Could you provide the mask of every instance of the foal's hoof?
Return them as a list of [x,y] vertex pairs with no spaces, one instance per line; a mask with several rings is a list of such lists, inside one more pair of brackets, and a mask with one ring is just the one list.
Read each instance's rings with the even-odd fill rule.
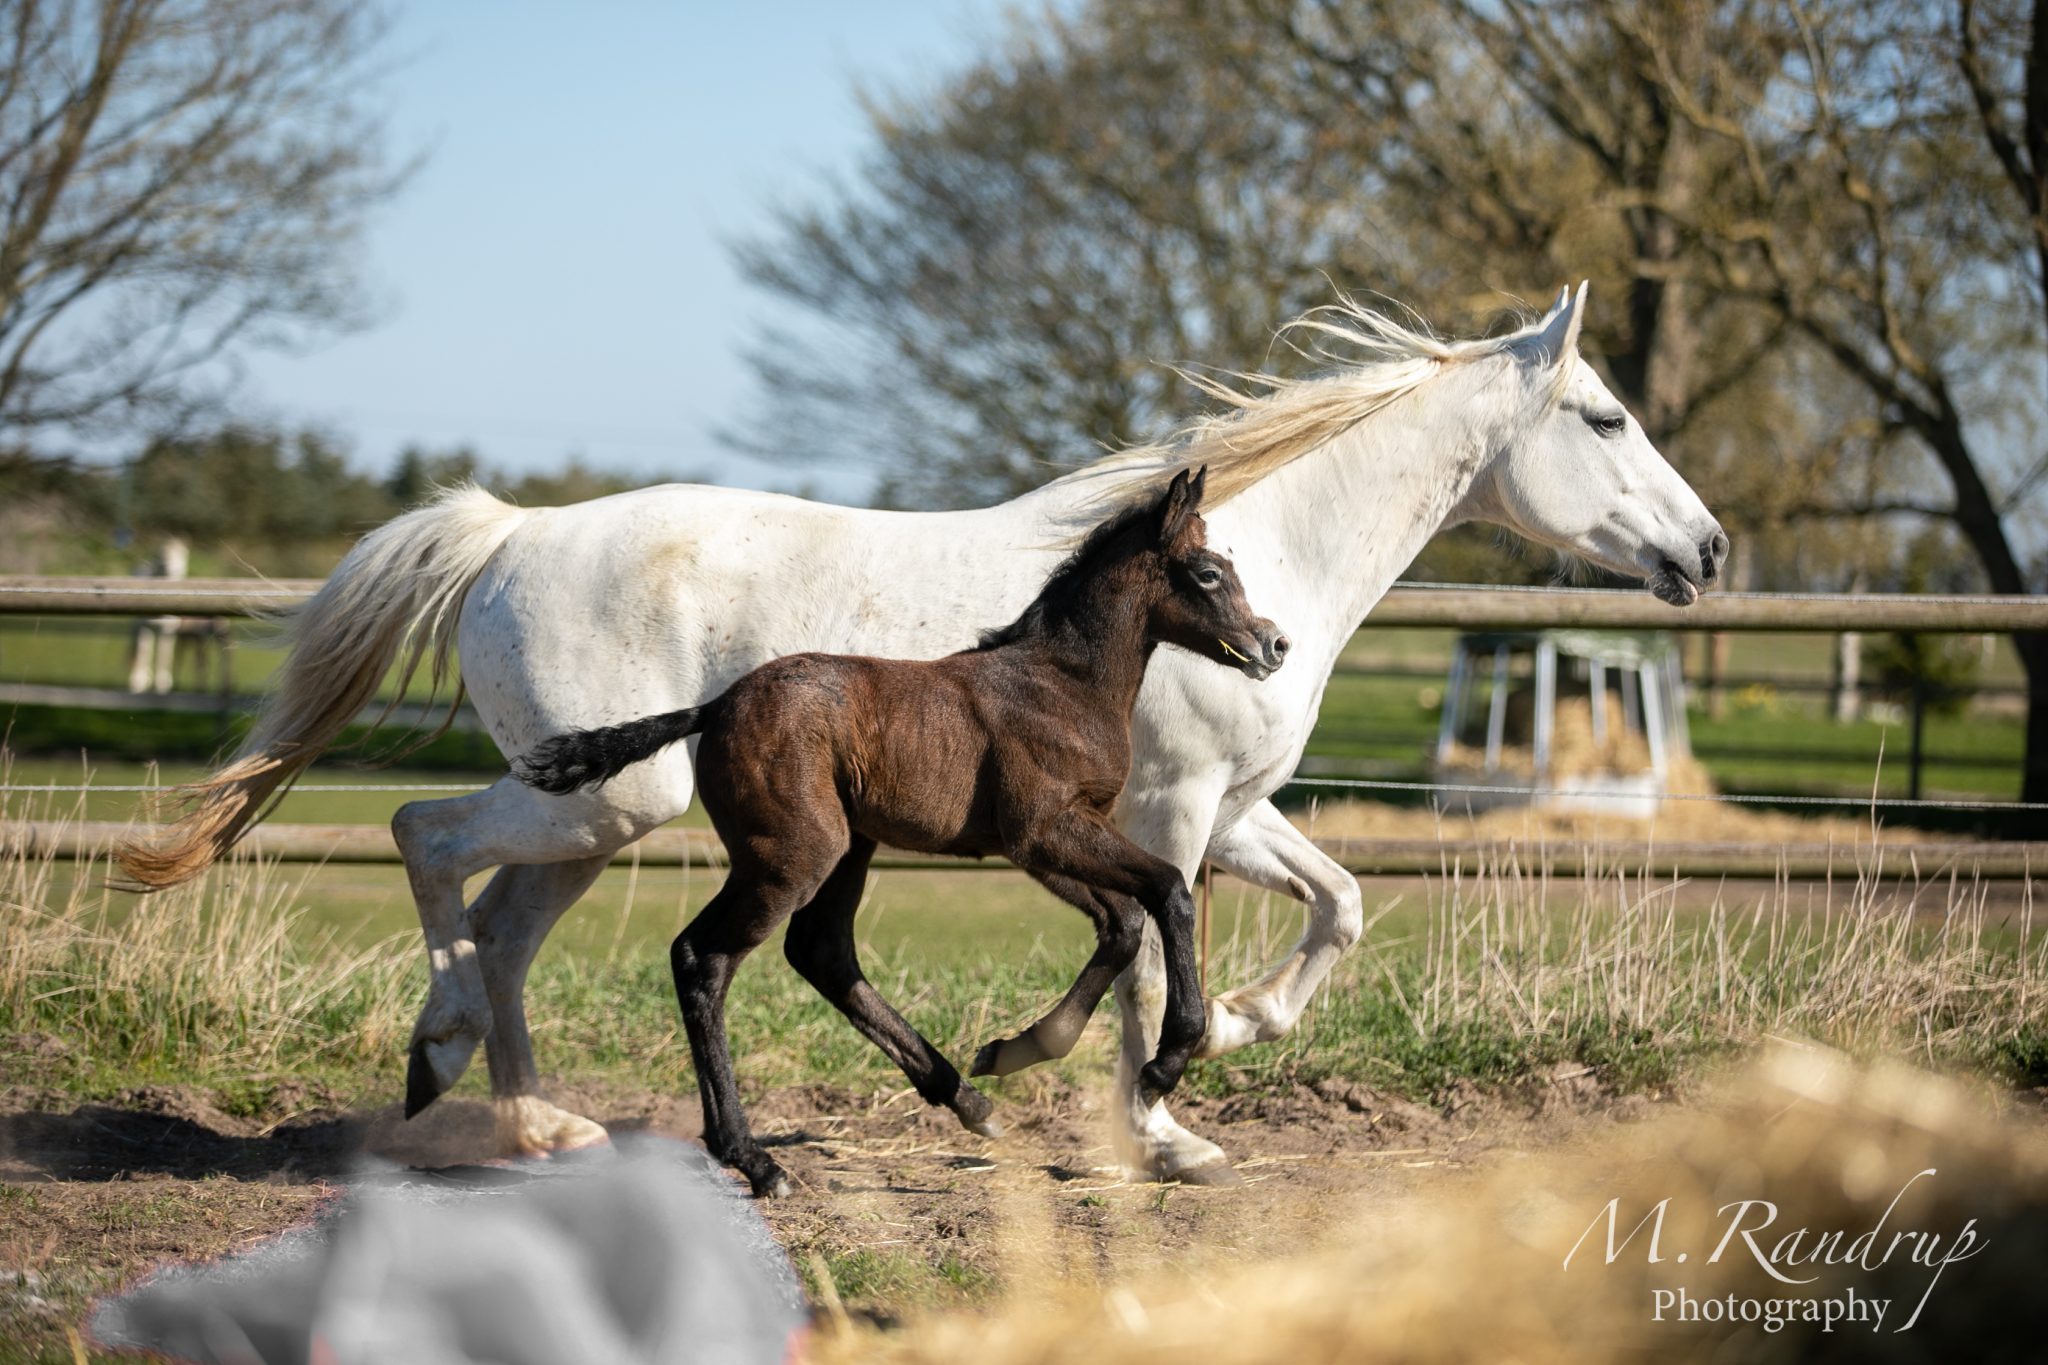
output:
[[964,1083],[951,1106],[963,1128],[985,1138],[995,1138],[1002,1135],[1002,1127],[992,1119],[994,1104],[987,1097]]
[[1138,1079],[1138,1088],[1140,1099],[1147,1108],[1161,1100],[1175,1089],[1181,1080],[1184,1068],[1163,1065],[1155,1060],[1141,1068]]
[[793,1188],[785,1173],[777,1169],[764,1178],[752,1182],[754,1196],[759,1199],[779,1199],[789,1197],[793,1192]]
[[1011,1038],[998,1040],[986,1045],[979,1050],[970,1071],[971,1076],[1005,1076],[1045,1060],[1046,1054],[1033,1037],[1028,1033]]

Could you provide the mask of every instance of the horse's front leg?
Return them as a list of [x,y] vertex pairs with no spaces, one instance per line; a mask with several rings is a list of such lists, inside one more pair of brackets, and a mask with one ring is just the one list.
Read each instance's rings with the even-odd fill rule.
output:
[[[1142,1080],[1144,1067],[1157,1051],[1169,996],[1168,958],[1156,924],[1147,918],[1137,959],[1115,982],[1122,1029],[1111,1119],[1119,1162],[1131,1178],[1210,1185],[1236,1184],[1241,1181],[1223,1148],[1178,1124],[1165,1102],[1150,1094]],[[1185,881],[1199,865],[1222,793],[1219,785],[1200,782],[1167,783],[1154,780],[1128,786],[1119,807],[1120,824],[1135,841],[1180,870]]]
[[1252,1043],[1277,1039],[1291,1030],[1334,965],[1359,938],[1363,929],[1362,901],[1356,879],[1281,815],[1270,801],[1261,801],[1230,827],[1214,835],[1207,856],[1232,875],[1261,888],[1307,902],[1311,908],[1306,930],[1288,956],[1262,979],[1208,1001],[1208,1026],[1198,1056],[1214,1058]]

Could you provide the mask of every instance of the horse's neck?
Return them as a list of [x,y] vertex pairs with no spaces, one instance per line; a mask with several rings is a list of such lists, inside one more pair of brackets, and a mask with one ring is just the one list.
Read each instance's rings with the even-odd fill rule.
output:
[[1122,575],[1100,575],[1058,613],[1048,613],[1036,643],[1043,655],[1086,685],[1092,699],[1126,714],[1132,709],[1154,644],[1147,634],[1149,607],[1143,596],[1112,580]]
[[[1490,454],[1504,444],[1521,415],[1510,402],[1516,391],[1492,360],[1451,367],[1368,419],[1272,473],[1229,502],[1204,513],[1212,546],[1234,557],[1254,608],[1286,629],[1294,646],[1292,667],[1328,670],[1373,605],[1464,501]],[[1026,528],[1024,542],[1067,536],[1104,489],[1093,471],[1048,484],[1004,506]],[[1171,465],[1120,476],[1163,480]]]
[[1244,564],[1258,563],[1258,577],[1277,586],[1287,600],[1253,604],[1279,621],[1293,639],[1297,663],[1328,669],[1371,608],[1465,498],[1491,450],[1503,439],[1506,416],[1483,390],[1483,375],[1451,371],[1261,481],[1209,515],[1213,542],[1228,545]]

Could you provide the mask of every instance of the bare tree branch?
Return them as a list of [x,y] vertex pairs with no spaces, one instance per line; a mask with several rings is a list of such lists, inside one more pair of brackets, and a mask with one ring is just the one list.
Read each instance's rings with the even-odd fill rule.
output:
[[350,249],[366,213],[404,178],[381,163],[379,128],[362,103],[367,59],[381,41],[385,21],[369,0],[42,0],[16,7],[0,30],[0,427],[11,444],[182,412],[206,396],[196,377],[234,348],[352,324],[360,317]]

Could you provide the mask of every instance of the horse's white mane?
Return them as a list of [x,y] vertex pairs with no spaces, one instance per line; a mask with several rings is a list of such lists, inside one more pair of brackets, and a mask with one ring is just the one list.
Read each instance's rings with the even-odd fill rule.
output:
[[1312,378],[1288,379],[1264,373],[1230,373],[1222,378],[1181,369],[1182,377],[1226,405],[1225,411],[1196,420],[1163,441],[1125,448],[1060,478],[1059,485],[1101,481],[1100,497],[1087,500],[1091,514],[1152,492],[1158,479],[1182,468],[1208,466],[1205,506],[1217,506],[1408,394],[1444,368],[1501,353],[1515,335],[1464,341],[1439,339],[1418,317],[1411,326],[1340,295],[1340,302],[1314,309],[1284,326],[1277,338],[1304,356],[1329,361],[1340,368]]

